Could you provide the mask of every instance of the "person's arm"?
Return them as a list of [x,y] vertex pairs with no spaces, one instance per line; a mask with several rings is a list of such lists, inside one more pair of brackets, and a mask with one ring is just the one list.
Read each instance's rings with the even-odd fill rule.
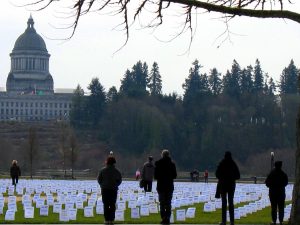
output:
[[236,163],[234,163],[235,167],[235,180],[241,179],[240,178],[240,172],[238,167]]
[[100,171],[98,175],[97,180],[100,186],[101,186],[103,178],[102,173],[102,171]]
[[271,185],[271,172],[267,177],[265,181],[266,186],[269,188]]
[[117,185],[119,186],[122,182],[122,177],[120,172],[118,170],[117,177]]
[[145,179],[145,169],[146,165],[144,164],[142,168],[141,175],[141,179]]
[[154,179],[157,180],[158,180],[159,174],[159,168],[157,164],[158,163],[155,163],[154,174]]
[[177,177],[177,173],[176,166],[173,162],[173,179],[176,179]]
[[287,186],[288,184],[288,177],[285,173],[284,176],[285,174],[284,179],[285,179],[284,182],[284,186]]

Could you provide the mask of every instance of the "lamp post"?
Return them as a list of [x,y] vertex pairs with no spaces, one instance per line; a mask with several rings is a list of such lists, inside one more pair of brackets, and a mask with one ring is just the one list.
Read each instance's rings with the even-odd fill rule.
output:
[[274,165],[274,152],[271,152],[271,171],[273,169]]

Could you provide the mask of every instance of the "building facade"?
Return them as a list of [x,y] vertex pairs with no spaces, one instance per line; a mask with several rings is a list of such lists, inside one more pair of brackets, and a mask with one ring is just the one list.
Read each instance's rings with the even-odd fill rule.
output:
[[27,22],[27,27],[24,33],[19,36],[10,55],[11,59],[11,68],[7,78],[6,87],[6,92],[0,92],[0,120],[17,120],[21,121],[52,120],[68,120],[71,107],[73,93],[55,93],[54,88],[53,79],[49,71],[49,61],[50,55],[47,50],[46,45],[43,39],[36,31],[34,27],[34,22],[31,15]]

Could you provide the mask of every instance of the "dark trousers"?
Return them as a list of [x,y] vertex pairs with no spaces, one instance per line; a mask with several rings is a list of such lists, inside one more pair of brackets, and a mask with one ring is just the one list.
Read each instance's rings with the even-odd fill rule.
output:
[[144,191],[147,192],[151,192],[152,190],[152,181],[148,181],[144,180]]
[[226,224],[227,210],[227,199],[228,201],[229,210],[230,222],[232,224],[234,224],[234,201],[233,203],[235,189],[235,185],[230,188],[223,189],[222,186],[220,190],[222,202],[222,221],[225,225]]
[[170,222],[171,212],[171,203],[173,192],[174,191],[158,191],[160,206],[160,214],[162,219],[162,223],[167,224],[171,223]]
[[105,221],[114,221],[115,217],[116,206],[117,194],[117,190],[103,189],[101,190],[102,194],[102,200],[104,207],[104,215]]
[[12,179],[12,185],[14,185],[18,184],[18,176],[13,176]]
[[271,204],[271,214],[273,223],[276,223],[277,217],[277,208],[278,210],[279,218],[279,222],[283,223],[284,214],[285,196],[285,194],[283,193],[280,194],[276,193],[270,193],[269,196]]

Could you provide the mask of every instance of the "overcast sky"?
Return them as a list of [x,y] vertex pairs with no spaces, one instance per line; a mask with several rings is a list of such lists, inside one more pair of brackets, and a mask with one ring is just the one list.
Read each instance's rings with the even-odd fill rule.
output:
[[[123,31],[113,29],[123,19],[119,16],[101,15],[97,13],[90,13],[82,18],[74,36],[68,41],[61,40],[70,36],[71,30],[58,29],[71,22],[58,16],[61,9],[56,6],[43,11],[31,12],[35,23],[36,30],[45,40],[50,57],[50,72],[53,76],[55,88],[75,88],[79,83],[85,90],[93,77],[98,77],[107,91],[112,86],[119,88],[120,82],[126,70],[131,68],[138,60],[146,61],[150,68],[155,60],[158,63],[163,82],[163,93],[175,92],[183,94],[182,85],[189,72],[192,62],[197,58],[202,66],[201,72],[208,72],[215,66],[223,75],[231,66],[232,62],[235,58],[242,68],[250,64],[254,65],[256,57],[260,60],[263,70],[277,81],[284,67],[288,66],[290,60],[294,59],[296,66],[300,68],[300,24],[290,21],[278,19],[254,19],[242,17],[230,21],[229,26],[231,34],[229,39],[222,43],[225,36],[218,38],[226,28],[225,24],[218,14],[208,13],[197,15],[197,31],[188,54],[184,54],[189,47],[189,32],[170,42],[165,42],[179,32],[178,23],[183,19],[177,16],[180,10],[174,7],[167,11],[164,17],[166,24],[155,31],[147,29],[141,29],[138,23],[131,27],[129,41],[120,51],[116,52],[122,45],[126,38]],[[30,13],[26,8],[13,6],[23,1],[17,0],[1,0],[0,19],[0,87],[5,87],[7,76],[10,70],[10,54],[18,37],[25,31]],[[296,3],[291,9],[300,12],[300,3]],[[141,18],[140,23],[146,22]]]

